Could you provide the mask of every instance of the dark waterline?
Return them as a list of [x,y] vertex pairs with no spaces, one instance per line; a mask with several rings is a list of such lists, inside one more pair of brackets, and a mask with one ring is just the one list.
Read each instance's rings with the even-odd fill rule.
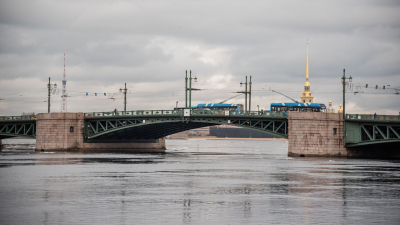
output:
[[0,224],[399,224],[400,218],[400,167],[399,160],[380,160],[333,158],[287,158],[287,142],[281,141],[183,140],[167,140],[167,152],[163,154],[65,153],[35,153],[33,141],[18,139],[2,141],[7,146],[0,154]]

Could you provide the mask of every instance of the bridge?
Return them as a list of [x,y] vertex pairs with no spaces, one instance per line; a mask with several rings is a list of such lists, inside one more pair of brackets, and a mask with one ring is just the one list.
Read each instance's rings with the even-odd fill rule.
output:
[[212,110],[192,110],[185,115],[184,110],[141,110],[139,111],[130,111],[117,113],[111,112],[84,113],[85,124],[84,137],[89,141],[98,138],[142,139],[157,138],[161,138],[169,135],[187,130],[203,127],[217,125],[229,125],[256,130],[274,135],[283,138],[288,138],[288,129],[287,116],[283,113],[258,112],[238,113],[234,111]]
[[[327,145],[337,147],[343,144],[343,119],[339,119],[341,114],[303,112],[289,112],[290,116],[284,112],[266,112],[254,111],[245,113],[241,112],[217,110],[209,110],[184,109],[180,110],[143,110],[116,112],[98,112],[82,113],[81,124],[77,124],[67,127],[64,122],[64,129],[79,129],[83,127],[82,131],[78,134],[84,143],[105,143],[113,139],[113,143],[124,142],[133,142],[137,140],[152,140],[159,139],[172,134],[187,130],[214,125],[229,125],[256,130],[289,140],[289,148],[299,148],[305,151]],[[400,144],[400,116],[384,115],[346,114],[345,124],[346,128],[345,148],[355,148],[360,146],[377,145],[388,143]],[[0,139],[12,137],[36,138],[40,119],[35,116],[2,116],[0,120]],[[333,131],[326,131],[324,126],[329,127]],[[48,128],[44,132],[48,132],[53,128]],[[314,137],[319,136],[318,141]]]
[[[202,127],[217,125],[229,125],[252,129],[267,133],[272,134],[278,137],[288,138],[287,121],[287,114],[282,113],[258,112],[237,113],[232,111],[214,110],[205,111],[197,110],[191,110],[188,115],[184,115],[184,110],[137,110],[139,111],[113,112],[98,112],[84,113],[84,137],[86,141],[98,139],[116,138],[121,139],[150,139],[161,138],[171,134]],[[0,118],[0,138],[17,137],[36,138],[36,116],[4,116]]]

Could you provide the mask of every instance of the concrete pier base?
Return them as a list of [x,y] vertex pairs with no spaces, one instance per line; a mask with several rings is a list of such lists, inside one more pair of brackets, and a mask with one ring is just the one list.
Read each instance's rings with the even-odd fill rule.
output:
[[288,123],[289,135],[288,156],[313,156],[336,157],[340,157],[349,155],[347,149],[343,147],[343,115],[339,113],[303,112],[289,112]]
[[135,152],[165,152],[165,138],[150,140],[132,140],[127,143],[127,142],[115,140],[99,140],[94,143],[84,143],[83,130],[84,120],[82,111],[77,113],[41,113],[37,115],[37,121],[36,142],[35,151],[104,151]]
[[156,139],[148,141],[141,140],[137,140],[133,142],[125,143],[118,142],[98,143],[83,143],[83,147],[82,150],[85,151],[106,151],[129,152],[165,152],[166,149],[165,144],[165,138],[159,138],[161,139]]

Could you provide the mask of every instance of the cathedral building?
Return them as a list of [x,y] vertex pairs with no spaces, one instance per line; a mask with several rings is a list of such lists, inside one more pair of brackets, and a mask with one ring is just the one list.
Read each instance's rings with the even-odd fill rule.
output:
[[332,102],[330,99],[329,104],[329,106],[326,111],[328,113],[335,113],[335,110],[332,106]]
[[308,38],[307,41],[307,51],[306,68],[306,80],[304,86],[304,90],[301,96],[301,103],[313,103],[313,97],[312,93],[310,89],[309,76],[308,59]]

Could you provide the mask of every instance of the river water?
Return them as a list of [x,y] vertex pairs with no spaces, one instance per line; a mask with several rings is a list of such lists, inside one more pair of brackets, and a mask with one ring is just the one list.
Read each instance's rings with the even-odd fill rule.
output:
[[197,140],[166,140],[168,150],[164,154],[74,153],[34,153],[34,141],[21,139],[3,140],[6,147],[0,154],[0,224],[400,224],[400,160],[345,159],[341,158],[287,158],[287,141]]

